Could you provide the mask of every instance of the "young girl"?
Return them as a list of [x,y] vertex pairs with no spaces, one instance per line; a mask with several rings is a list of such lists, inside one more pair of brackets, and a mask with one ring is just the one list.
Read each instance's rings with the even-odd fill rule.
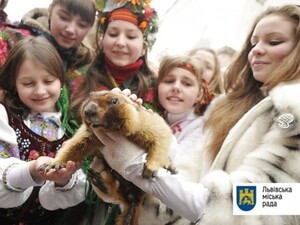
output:
[[[94,51],[91,47],[90,40],[84,39],[93,26],[96,15],[95,5],[93,0],[82,1],[80,0],[53,0],[48,9],[40,8],[33,9],[24,15],[19,25],[7,25],[6,29],[1,29],[0,36],[6,41],[7,51],[1,51],[1,58],[3,62],[9,50],[17,41],[24,36],[30,35],[37,36],[41,36],[47,39],[58,51],[68,76],[66,82],[72,92],[75,85],[73,81],[74,77],[80,75],[87,64],[91,62],[94,56]],[[96,42],[96,37],[93,35],[93,42]]]
[[[170,126],[176,139],[176,152],[172,153],[173,164],[178,172],[178,176],[182,179],[195,182],[199,182],[201,167],[201,149],[197,146],[201,145],[203,122],[201,107],[202,98],[205,93],[202,82],[204,71],[203,67],[197,60],[187,56],[169,56],[162,59],[159,67],[157,83],[157,93],[159,104],[159,108],[162,108],[163,115]],[[176,214],[172,213],[169,209],[163,212],[155,210],[156,204],[160,204],[159,209],[165,209],[166,207],[160,203],[149,197],[145,202],[140,220],[140,224],[147,225],[178,224],[187,224],[187,221]]]
[[[57,104],[65,78],[63,65],[55,48],[47,41],[40,37],[32,37],[28,36],[17,43],[11,50],[0,72],[0,84],[4,89],[0,107],[0,128],[1,132],[0,143],[0,191],[1,201],[0,218],[1,224],[55,224],[57,219],[61,217],[62,211],[57,209],[73,206],[84,200],[84,187],[85,177],[80,169],[77,173],[78,165],[73,162],[68,162],[65,168],[57,172],[51,171],[46,174],[39,173],[38,166],[50,161],[67,138],[65,134],[65,124],[61,122],[61,114],[58,110]],[[46,182],[43,180],[51,180]]]
[[73,95],[73,108],[77,108],[88,95],[90,91],[109,89],[116,87],[122,89],[127,88],[131,89],[133,93],[137,94],[143,98],[145,102],[151,102],[153,98],[153,87],[156,76],[151,69],[147,60],[147,52],[151,47],[155,40],[153,36],[157,29],[157,16],[155,11],[147,3],[151,1],[140,1],[140,4],[133,1],[118,1],[112,0],[107,2],[107,7],[101,10],[99,14],[99,27],[102,37],[99,51],[87,72],[78,91]]
[[237,224],[263,224],[267,225],[282,224],[300,224],[300,215],[281,215],[237,216],[233,215],[233,183],[300,183],[298,164],[300,159],[299,144],[300,125],[298,121],[300,117],[299,110],[300,104],[297,99],[300,93],[300,70],[299,63],[294,63],[300,61],[300,7],[296,5],[286,5],[276,7],[270,7],[257,18],[241,50],[226,72],[226,94],[216,99],[207,112],[204,128],[205,151],[204,159],[201,163],[206,164],[206,174],[201,183],[197,183],[185,181],[176,176],[168,174],[164,169],[160,170],[156,178],[152,180],[142,179],[141,174],[143,169],[144,157],[140,154],[133,155],[129,152],[127,157],[122,158],[114,157],[118,155],[115,151],[133,151],[138,152],[137,147],[122,137],[115,134],[108,134],[114,141],[104,142],[109,139],[98,136],[107,147],[105,158],[110,165],[124,177],[138,186],[145,191],[157,197],[176,212],[194,223],[203,225],[210,224]]
[[[2,46],[0,53],[0,67],[5,61],[9,50],[22,38],[28,35],[37,36],[41,36],[48,40],[57,50],[63,63],[66,74],[66,84],[63,88],[59,106],[62,113],[63,120],[67,120],[68,112],[69,94],[77,88],[75,80],[83,74],[91,62],[95,54],[85,37],[89,36],[88,33],[93,26],[96,15],[96,10],[94,1],[92,0],[83,1],[79,0],[53,0],[48,9],[38,8],[33,9],[24,16],[18,25],[8,24],[0,30],[0,42]],[[74,122],[70,123],[66,133],[69,137],[73,135],[78,125]],[[95,38],[92,42],[96,42],[96,36],[97,35],[93,35]],[[65,104],[64,108],[60,107]]]
[[[154,99],[154,94],[155,74],[151,69],[147,60],[147,53],[153,44],[155,39],[153,36],[157,30],[157,16],[155,10],[149,6],[149,1],[123,1],[112,0],[107,2],[104,9],[98,4],[99,16],[99,30],[102,37],[99,50],[94,60],[88,70],[85,76],[80,77],[76,81],[81,84],[78,90],[74,91],[71,100],[71,110],[77,112],[81,104],[88,96],[91,91],[102,90],[109,90],[118,86],[121,89],[130,88],[133,93],[143,97],[145,107],[151,107]],[[113,217],[109,212],[118,213],[118,207],[115,207],[116,210],[111,210],[112,204],[104,204],[100,207],[96,204],[90,207],[94,209],[101,208],[100,212],[96,212],[95,215],[101,215],[94,221],[101,224],[104,219],[107,224],[115,224]]]
[[[200,104],[205,93],[202,83],[202,78],[204,71],[203,66],[190,57],[184,56],[170,56],[165,58],[161,61],[158,73],[157,88],[158,101],[164,112],[164,117],[172,129],[178,143],[178,148],[175,154],[174,162],[176,167],[186,167],[187,171],[178,169],[180,174],[187,179],[196,181],[200,176],[200,168],[192,170],[193,174],[190,173],[188,167],[199,167],[193,162],[194,159],[198,165],[199,149],[200,148],[194,149],[196,142],[201,139],[203,119],[200,115],[202,114]],[[185,156],[192,159],[189,165],[181,162]],[[189,154],[195,154],[194,158]]]

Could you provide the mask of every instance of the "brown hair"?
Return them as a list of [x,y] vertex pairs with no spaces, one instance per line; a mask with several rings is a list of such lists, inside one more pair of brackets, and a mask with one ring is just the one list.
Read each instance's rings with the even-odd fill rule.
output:
[[95,5],[93,0],[53,0],[49,7],[50,11],[51,11],[54,6],[58,4],[65,6],[68,11],[73,14],[78,15],[86,22],[92,26],[94,23],[96,15],[96,10]]
[[64,76],[65,78],[64,69],[60,57],[57,51],[50,42],[45,39],[41,37],[36,37],[28,36],[18,41],[16,45],[10,50],[6,60],[0,71],[0,86],[4,91],[4,96],[1,100],[10,112],[15,115],[27,116],[30,110],[26,105],[22,103],[16,90],[16,81],[19,70],[22,64],[26,59],[30,59],[38,63],[43,66],[45,70],[51,74],[59,79],[62,85],[64,84]]
[[[213,160],[221,148],[223,142],[230,130],[244,114],[256,104],[264,98],[261,90],[262,86],[267,92],[280,83],[295,80],[300,78],[300,64],[294,62],[300,62],[300,7],[293,5],[286,5],[279,7],[270,7],[258,17],[256,19],[249,33],[241,50],[229,66],[225,75],[225,85],[226,97],[220,101],[211,112],[205,125],[205,128],[211,130],[212,137],[208,147]],[[248,62],[248,54],[252,48],[250,40],[254,29],[259,21],[265,17],[271,15],[278,15],[292,22],[295,28],[295,46],[290,54],[285,58],[283,63],[271,74],[267,81],[263,84],[254,79],[252,71]]]
[[[81,17],[83,21],[87,22],[91,27],[91,29],[97,29],[93,26],[95,21],[96,15],[96,11],[95,4],[94,0],[53,0],[49,7],[50,12],[54,6],[58,4],[65,7],[70,13],[77,15]],[[76,53],[72,58],[71,63],[71,67],[79,67],[90,63],[95,56],[95,50],[92,48],[94,43],[98,43],[98,36],[93,33],[88,33],[86,37],[82,42],[77,48]],[[90,30],[90,32],[95,32],[92,30]],[[48,22],[51,23],[51,21]]]

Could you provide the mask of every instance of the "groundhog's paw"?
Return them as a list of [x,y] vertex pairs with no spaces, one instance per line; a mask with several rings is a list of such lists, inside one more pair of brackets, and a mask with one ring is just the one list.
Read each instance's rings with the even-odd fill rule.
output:
[[91,168],[88,171],[88,178],[89,182],[93,184],[96,187],[103,193],[108,196],[117,191],[120,185],[119,181],[116,179],[115,178],[111,172],[107,170],[104,170],[100,172],[97,172]]
[[46,169],[49,165],[50,164],[45,163],[41,165],[38,169],[38,171],[45,171]]
[[178,172],[176,168],[170,163],[169,166],[165,167],[164,168],[168,170],[170,172],[172,173],[170,174],[177,174]]
[[40,166],[38,170],[41,171],[45,171],[47,172],[51,170],[51,169],[55,169],[56,171],[60,170],[60,169],[65,167],[65,163],[57,162],[54,162],[50,163],[45,163]]
[[144,169],[142,175],[145,178],[155,177],[157,174],[159,167],[155,166],[152,166],[146,163],[144,167]]
[[103,178],[99,172],[97,172],[90,168],[89,170],[88,168],[88,178],[89,182],[93,184],[95,186],[102,192],[106,194],[108,194],[108,189]]
[[168,161],[157,163],[152,160],[147,162],[146,162],[144,166],[144,169],[142,174],[144,178],[156,177],[154,176],[156,176],[159,169],[160,168],[164,168],[173,174],[177,174],[178,172],[174,166],[172,165],[171,161],[166,162]]

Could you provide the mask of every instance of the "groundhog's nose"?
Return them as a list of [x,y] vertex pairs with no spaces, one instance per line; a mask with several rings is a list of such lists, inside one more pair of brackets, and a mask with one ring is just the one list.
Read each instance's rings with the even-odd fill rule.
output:
[[85,108],[84,112],[86,116],[87,117],[91,117],[96,115],[97,114],[97,110],[98,106],[95,104],[90,104]]

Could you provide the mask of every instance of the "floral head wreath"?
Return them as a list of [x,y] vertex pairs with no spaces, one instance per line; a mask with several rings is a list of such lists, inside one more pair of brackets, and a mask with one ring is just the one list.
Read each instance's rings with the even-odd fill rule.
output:
[[101,34],[105,33],[111,16],[113,12],[118,9],[126,9],[134,13],[137,17],[137,25],[143,33],[144,40],[150,50],[156,40],[155,35],[158,30],[158,17],[156,12],[150,5],[151,0],[96,0],[96,7],[98,12],[99,18],[99,29]]

